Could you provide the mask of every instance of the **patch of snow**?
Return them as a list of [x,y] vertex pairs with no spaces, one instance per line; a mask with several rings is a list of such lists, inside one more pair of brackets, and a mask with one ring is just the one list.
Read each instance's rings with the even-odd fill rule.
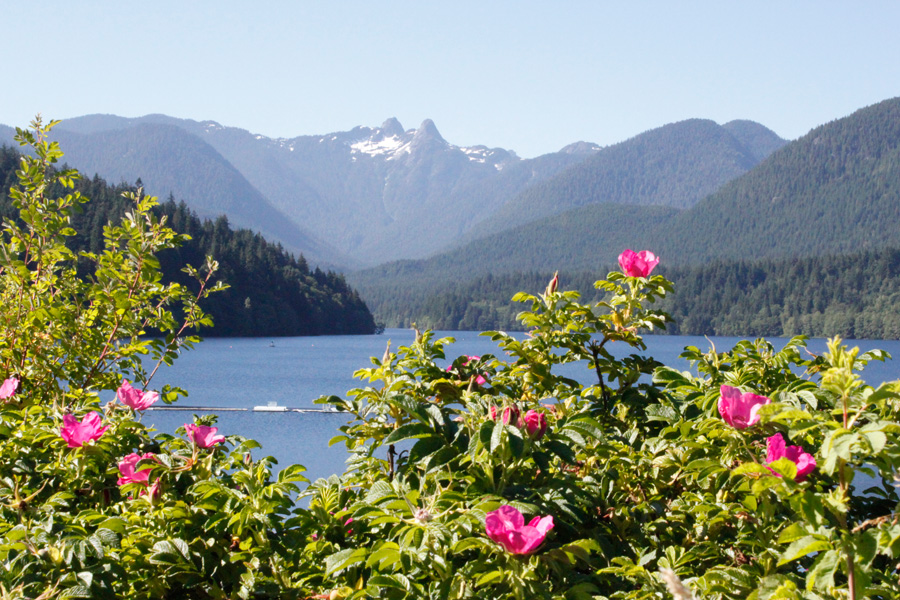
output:
[[373,156],[384,156],[387,160],[391,160],[402,154],[406,154],[410,153],[410,142],[406,142],[399,136],[386,137],[376,142],[370,138],[361,140],[351,144],[351,151],[357,153],[361,153]]

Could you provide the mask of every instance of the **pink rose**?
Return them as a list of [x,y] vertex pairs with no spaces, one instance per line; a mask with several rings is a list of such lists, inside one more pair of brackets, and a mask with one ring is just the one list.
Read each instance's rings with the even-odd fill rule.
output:
[[[767,439],[767,453],[766,462],[770,464],[781,458],[786,458],[796,464],[797,470],[795,481],[800,482],[804,480],[817,466],[814,456],[807,453],[799,446],[787,446],[781,433],[777,433]],[[780,477],[782,476],[770,468],[769,470],[776,476]]]
[[[517,425],[519,420],[520,414],[519,408],[514,403],[513,405],[505,407],[502,412],[502,419],[504,424],[510,424]],[[498,417],[498,408],[492,405],[489,410],[489,416],[492,421],[496,421]]]
[[508,505],[503,505],[496,510],[487,514],[485,522],[486,533],[490,539],[502,545],[505,550],[513,554],[530,554],[538,548],[554,525],[552,516],[534,517],[528,525],[524,525],[524,519],[521,513],[513,507]]
[[135,410],[145,410],[150,406],[159,400],[159,393],[152,391],[145,392],[133,387],[127,380],[124,380],[117,391],[117,398],[124,404]]
[[216,444],[225,443],[225,437],[221,435],[216,435],[218,428],[209,426],[200,426],[193,424],[185,424],[185,429],[192,442],[201,448],[209,448]]
[[73,415],[69,414],[64,415],[63,420],[63,425],[60,430],[60,435],[70,448],[82,447],[86,442],[100,438],[104,432],[108,429],[108,426],[101,426],[102,420],[101,415],[95,412],[91,412],[84,417],[82,421],[78,421]]
[[619,254],[618,261],[621,269],[628,277],[648,277],[660,260],[651,252],[646,250],[638,252],[628,249]]
[[745,429],[757,423],[761,419],[758,413],[759,408],[771,402],[769,398],[748,392],[742,393],[738,388],[722,385],[720,389],[720,398],[718,404],[719,413],[728,424],[738,429]]
[[526,412],[524,419],[524,425],[530,437],[536,440],[540,440],[544,435],[548,426],[546,418],[544,414],[532,409]]
[[[462,358],[466,359],[462,362],[462,366],[468,366],[472,362],[477,362],[482,357],[476,356],[463,355]],[[475,378],[474,380],[477,385],[484,385],[487,381],[483,375],[479,374],[475,374]],[[445,370],[448,372],[453,372],[453,365],[448,365]]]
[[18,388],[19,382],[18,378],[10,377],[3,381],[2,385],[0,385],[0,399],[8,399],[15,395]]
[[118,479],[117,484],[122,485],[133,483],[148,484],[152,467],[145,467],[137,471],[135,469],[137,465],[141,460],[154,459],[155,455],[152,453],[145,453],[143,456],[136,453],[131,453],[123,458],[118,464],[118,469],[122,476]]

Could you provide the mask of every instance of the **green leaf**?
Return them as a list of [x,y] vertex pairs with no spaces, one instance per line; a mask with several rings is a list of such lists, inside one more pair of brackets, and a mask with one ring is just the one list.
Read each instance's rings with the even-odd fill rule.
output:
[[822,536],[816,535],[807,535],[792,542],[782,555],[777,566],[781,566],[799,558],[801,558],[815,552],[819,552],[832,549],[832,545],[827,539]]
[[797,472],[797,464],[785,457],[784,457],[767,464],[769,467],[777,473],[788,479],[793,480],[795,479]]
[[340,551],[329,556],[325,559],[326,575],[330,575],[335,572],[346,568],[363,561],[366,555],[366,550],[363,548],[352,549],[354,548],[349,548]]
[[557,440],[548,440],[543,443],[544,447],[567,463],[570,464],[574,464],[577,462],[577,458],[573,450],[568,446]]
[[501,419],[498,419],[493,428],[490,441],[490,452],[491,454],[495,453],[496,449],[501,446],[505,427]]
[[819,555],[807,575],[807,590],[810,591],[814,589],[824,592],[831,591],[835,584],[834,578],[841,558],[838,552],[834,550],[830,550]]
[[419,438],[434,435],[435,431],[430,427],[422,423],[409,423],[396,429],[384,440],[384,444],[392,444],[406,439],[415,438]]
[[763,465],[755,462],[745,462],[731,471],[735,475],[758,475],[767,476],[772,473]]
[[391,496],[395,496],[395,492],[392,486],[388,483],[384,481],[376,481],[370,488],[365,497],[366,503],[373,504],[384,498]]
[[400,560],[401,556],[399,545],[393,542],[386,542],[371,554],[366,561],[366,566],[371,567],[377,563],[382,563],[378,568],[385,568],[395,563]]
[[502,581],[503,577],[503,571],[497,570],[493,570],[495,571],[490,571],[482,575],[476,580],[475,587],[478,587],[492,583]]
[[677,370],[667,366],[663,366],[656,369],[653,374],[653,383],[659,385],[691,385],[691,377],[690,373],[677,371]]
[[786,544],[802,538],[806,536],[807,532],[805,527],[799,523],[793,523],[786,528],[786,529],[782,531],[777,540],[779,544]]

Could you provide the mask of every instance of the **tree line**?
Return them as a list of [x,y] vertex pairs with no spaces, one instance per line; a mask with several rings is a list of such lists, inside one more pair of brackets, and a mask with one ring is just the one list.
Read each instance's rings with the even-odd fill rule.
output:
[[[840,335],[845,338],[900,339],[900,248],[889,248],[846,255],[819,256],[810,258],[751,261],[719,261],[692,267],[660,267],[659,272],[675,283],[675,291],[660,304],[675,320],[663,333],[687,335],[788,336],[802,334],[813,337]],[[509,301],[517,291],[540,293],[552,276],[552,272],[532,271],[483,276],[466,283],[449,283],[442,289],[400,289],[367,297],[374,313],[390,327],[418,326],[443,330],[521,330],[516,315],[527,307]],[[560,289],[578,289],[584,300],[599,301],[603,295],[592,287],[599,275],[615,268],[610,264],[607,270],[560,272]]]

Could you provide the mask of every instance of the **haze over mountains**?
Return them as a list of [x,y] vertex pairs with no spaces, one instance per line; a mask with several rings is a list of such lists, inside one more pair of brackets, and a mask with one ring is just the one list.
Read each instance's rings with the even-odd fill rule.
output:
[[[708,266],[711,272],[728,261],[747,262],[764,259],[773,272],[787,269],[771,260],[796,260],[806,257],[845,255],[885,248],[900,248],[900,97],[861,109],[849,116],[815,128],[805,136],[777,150],[748,172],[729,181],[688,209],[604,202],[587,204],[484,237],[426,260],[393,262],[353,274],[349,281],[357,286],[378,317],[395,324],[388,315],[401,315],[392,297],[403,289],[403,314],[416,321],[416,309],[458,284],[485,289],[484,280],[493,276],[526,272],[581,271],[600,276],[615,265],[616,256],[624,247],[652,249],[663,258],[663,266]],[[600,160],[599,155],[541,184],[543,197],[570,198],[586,197],[595,173],[583,166]],[[738,283],[718,282],[733,294]],[[458,287],[453,293],[464,298],[467,290]],[[533,190],[526,190],[516,201],[529,197]],[[515,280],[507,280],[505,285],[515,288]]]
[[[54,130],[70,164],[89,174],[97,173],[111,181],[142,181],[149,192],[186,201],[199,215],[212,218],[224,212],[234,224],[256,230],[319,263],[350,268],[375,265],[389,260],[424,257],[476,238],[581,206],[600,202],[690,206],[727,181],[747,171],[785,141],[759,124],[739,120],[722,126],[700,119],[667,125],[606,148],[578,141],[557,152],[531,159],[520,159],[514,152],[497,148],[456,146],[443,139],[433,122],[426,120],[416,129],[407,130],[394,118],[377,127],[357,127],[350,131],[277,140],[208,121],[201,122],[154,115],[131,119],[107,115],[93,115],[67,120]],[[0,128],[0,142],[11,139],[11,128]]]
[[[890,99],[824,125],[790,144],[757,122],[737,120],[721,125],[697,118],[659,127],[604,149],[582,141],[541,157],[523,160],[507,149],[456,146],[444,140],[431,120],[409,131],[393,118],[381,125],[322,135],[277,140],[210,122],[197,122],[156,115],[134,119],[97,115],[69,120],[56,129],[69,163],[87,172],[130,182],[140,177],[152,193],[183,199],[204,217],[227,213],[234,224],[255,229],[306,255],[311,262],[358,270],[347,275],[377,317],[391,326],[432,318],[443,326],[490,327],[490,322],[514,322],[506,291],[560,269],[586,281],[610,268],[623,247],[650,248],[664,258],[663,266],[701,269],[677,271],[706,297],[719,297],[722,291],[703,288],[705,280],[731,293],[771,299],[770,305],[742,307],[740,323],[713,307],[705,317],[687,315],[685,333],[711,333],[726,326],[779,335],[792,331],[806,313],[779,311],[779,293],[757,286],[772,273],[783,291],[792,269],[783,262],[825,256],[808,269],[829,273],[830,256],[848,256],[854,272],[865,273],[870,260],[890,263],[900,243],[900,99]],[[892,335],[891,309],[900,303],[890,285],[872,301],[865,326],[834,331]],[[845,308],[857,300],[820,290],[811,323],[847,321]],[[0,143],[11,136],[11,129],[0,126]],[[803,332],[822,334],[822,326],[811,326]]]

